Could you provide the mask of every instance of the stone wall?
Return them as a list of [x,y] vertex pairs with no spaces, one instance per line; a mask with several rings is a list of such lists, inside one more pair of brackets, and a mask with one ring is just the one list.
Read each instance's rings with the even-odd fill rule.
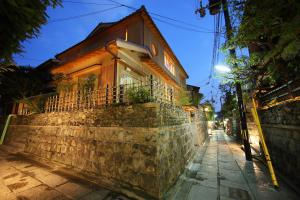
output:
[[162,198],[165,193],[175,181],[195,152],[195,145],[200,145],[207,136],[202,110],[196,110],[187,112],[182,109],[161,104],[148,103],[139,105],[127,106],[118,106],[84,111],[37,114],[26,116],[16,116],[11,122],[5,143],[14,147],[37,158],[42,158],[62,165],[93,178],[93,181],[117,191],[126,193],[130,196],[149,198]]
[[276,169],[286,176],[291,180],[298,186],[300,186],[300,145],[300,104],[299,100],[294,102],[288,103],[280,105],[270,108],[266,110],[260,110],[259,113],[266,142],[268,146],[270,152],[271,158]]

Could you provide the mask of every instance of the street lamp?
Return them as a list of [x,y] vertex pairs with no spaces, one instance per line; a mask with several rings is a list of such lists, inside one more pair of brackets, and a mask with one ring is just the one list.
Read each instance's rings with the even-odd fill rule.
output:
[[220,65],[216,65],[215,68],[216,70],[222,73],[227,73],[231,72],[231,71],[230,67],[229,67],[225,65],[219,64]]

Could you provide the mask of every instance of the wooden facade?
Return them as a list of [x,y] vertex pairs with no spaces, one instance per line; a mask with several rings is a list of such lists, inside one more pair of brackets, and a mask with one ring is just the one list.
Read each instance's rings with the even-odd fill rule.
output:
[[[140,9],[117,22],[111,23],[101,23],[82,41],[55,56],[57,61],[50,69],[51,74],[64,74],[73,85],[74,91],[82,79],[93,74],[96,78],[95,84],[96,88],[112,87],[127,84],[133,84],[145,82],[150,77],[163,84],[174,91],[178,90],[182,87],[186,87],[186,80],[188,76],[184,69],[156,26],[144,7],[141,7]],[[168,59],[168,67],[166,64],[166,56]]]

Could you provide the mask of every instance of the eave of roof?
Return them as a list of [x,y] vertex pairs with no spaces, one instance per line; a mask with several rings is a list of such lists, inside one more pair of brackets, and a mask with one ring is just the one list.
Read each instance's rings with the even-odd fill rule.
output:
[[[104,31],[109,28],[111,28],[123,22],[129,18],[135,15],[140,12],[141,12],[142,9],[146,9],[145,8],[143,5],[142,7],[129,15],[123,18],[116,22],[110,22],[113,23],[111,26],[105,28],[105,29],[104,29],[100,31]],[[73,48],[80,45],[81,44],[87,40],[91,38],[95,37],[95,34],[88,37],[87,37],[83,40],[70,47],[59,53],[54,56],[57,57],[68,51]],[[96,29],[98,28],[96,27],[89,35]],[[109,21],[108,23],[110,23]]]
[[49,59],[45,61],[36,67],[35,69],[42,69],[46,68],[50,66],[51,67],[50,65],[55,63],[56,64],[60,62],[59,60],[52,58],[50,59]]
[[[158,28],[147,11],[144,5],[143,6],[134,12],[127,16],[116,22],[110,22],[113,24],[107,27],[100,31],[105,31],[106,29],[111,28],[123,22],[129,18],[135,15],[144,13],[146,15],[140,15],[143,17],[147,17],[160,37],[165,44],[168,49],[172,54],[176,61],[187,77],[187,78],[189,77],[187,73],[171,48],[162,34],[159,30]],[[102,24],[100,22],[94,29],[85,39],[74,45],[65,50],[60,53],[55,55],[56,58],[64,53],[77,46],[78,46],[87,40],[93,37],[95,37],[95,34],[93,33],[97,32],[97,27]],[[108,22],[107,24],[109,24]]]
[[200,89],[200,87],[199,86],[195,86],[193,85],[187,84],[187,87],[190,87]]
[[140,8],[140,12],[143,12],[147,15],[145,15],[150,21],[152,25],[153,23],[153,26],[159,35],[162,39],[165,44],[170,52],[174,55],[173,56],[178,64],[179,64],[181,68],[187,77],[187,78],[189,77],[187,73],[180,62],[171,48],[162,34],[149,14],[144,6],[143,6]]
[[92,36],[98,31],[102,29],[104,30],[104,29],[108,28],[118,22],[104,22],[106,23],[100,22],[89,34],[85,39],[87,39]]
[[123,40],[124,39],[117,38],[115,41],[116,45],[119,47],[123,48],[137,52],[139,52],[149,56],[150,57],[152,57],[151,51],[146,47],[142,45],[139,45],[135,43]]

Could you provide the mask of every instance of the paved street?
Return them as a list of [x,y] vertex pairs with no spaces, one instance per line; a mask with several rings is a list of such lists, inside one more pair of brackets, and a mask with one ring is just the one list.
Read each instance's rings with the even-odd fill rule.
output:
[[213,200],[217,199],[226,200],[234,199],[238,200],[259,199],[265,200],[266,199],[275,200],[300,199],[300,197],[293,191],[286,186],[283,182],[279,181],[281,190],[277,191],[270,184],[270,179],[266,170],[266,167],[262,166],[257,162],[249,162],[245,161],[244,154],[239,145],[233,142],[232,139],[221,131],[216,131],[210,136],[209,140],[204,147],[200,149],[195,159],[185,174],[181,176],[178,182],[168,195],[168,199],[183,200],[196,200],[203,199],[208,200],[212,199]]
[[14,155],[6,153],[1,149],[0,154],[0,200],[65,200],[69,199],[92,200],[127,200],[127,198],[123,196],[79,179],[72,177],[65,176],[54,169],[44,166],[42,166],[38,163],[33,162],[19,155]]

